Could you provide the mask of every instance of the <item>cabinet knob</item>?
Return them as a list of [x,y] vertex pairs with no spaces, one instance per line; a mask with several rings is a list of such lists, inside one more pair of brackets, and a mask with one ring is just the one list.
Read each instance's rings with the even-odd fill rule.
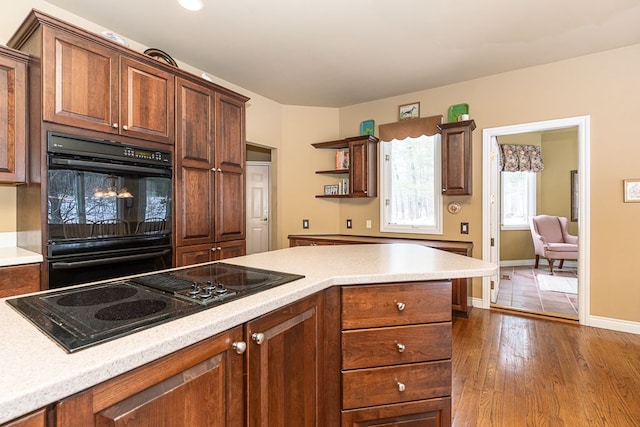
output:
[[218,172],[222,173],[224,171],[220,168],[218,168],[217,171]]
[[263,343],[265,339],[265,335],[262,333],[253,333],[251,336],[251,337],[257,344],[261,344]]
[[406,388],[405,384],[401,382],[398,381],[397,383],[398,391],[400,392],[404,392]]
[[128,130],[128,126],[126,125],[125,125],[121,128],[126,131]]
[[246,350],[247,347],[246,342],[242,341],[238,341],[240,342],[234,342],[232,345],[232,349],[238,354],[243,354]]
[[405,351],[406,347],[404,344],[398,343],[396,345],[399,353],[403,353]]
[[442,191],[443,193],[446,192],[446,188],[442,188]]
[[405,307],[406,307],[406,304],[402,302],[397,302],[397,307],[398,311],[404,311]]
[[117,129],[119,127],[118,123],[113,123],[112,126],[112,128]]
[[212,170],[211,171],[215,172],[218,170],[214,167],[210,169]]
[[212,251],[216,251],[216,247],[212,247],[211,250]]

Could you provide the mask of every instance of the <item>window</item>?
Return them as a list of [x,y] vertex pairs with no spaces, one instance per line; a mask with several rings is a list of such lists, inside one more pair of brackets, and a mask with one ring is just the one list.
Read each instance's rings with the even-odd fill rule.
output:
[[508,230],[529,229],[529,217],[536,215],[536,174],[532,172],[502,172],[501,177],[502,183],[501,187],[502,195],[502,230]]
[[408,137],[402,140],[381,141],[381,195],[380,199],[381,207],[381,231],[387,232],[435,234],[442,234],[442,197],[440,189],[441,183],[440,134],[430,136]]

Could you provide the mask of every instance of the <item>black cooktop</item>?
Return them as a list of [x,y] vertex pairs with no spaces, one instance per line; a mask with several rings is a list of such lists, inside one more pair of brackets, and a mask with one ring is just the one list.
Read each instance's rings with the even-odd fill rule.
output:
[[7,300],[7,302],[66,350],[72,352],[212,307],[273,287],[305,277],[300,275],[220,263],[215,263],[177,270],[140,276],[135,278],[60,290]]

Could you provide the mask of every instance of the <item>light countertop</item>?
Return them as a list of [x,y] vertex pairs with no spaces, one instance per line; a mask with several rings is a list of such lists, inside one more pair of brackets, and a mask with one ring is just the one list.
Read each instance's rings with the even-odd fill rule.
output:
[[0,267],[27,264],[34,263],[38,263],[43,261],[43,256],[40,254],[17,247],[0,247]]
[[486,276],[497,274],[497,266],[483,261],[413,244],[350,245],[295,247],[223,260],[227,263],[305,275],[305,278],[292,282],[175,320],[71,354],[67,353],[1,299],[0,304],[0,423],[6,422],[205,339],[326,288],[337,285],[414,281]]

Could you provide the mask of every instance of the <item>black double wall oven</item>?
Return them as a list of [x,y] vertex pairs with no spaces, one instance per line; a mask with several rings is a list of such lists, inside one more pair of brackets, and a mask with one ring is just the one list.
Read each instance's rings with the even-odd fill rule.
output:
[[48,187],[47,208],[48,226],[47,247],[48,281],[50,289],[169,268],[172,264],[171,236],[172,222],[172,166],[171,153],[58,133],[50,132],[47,139]]

